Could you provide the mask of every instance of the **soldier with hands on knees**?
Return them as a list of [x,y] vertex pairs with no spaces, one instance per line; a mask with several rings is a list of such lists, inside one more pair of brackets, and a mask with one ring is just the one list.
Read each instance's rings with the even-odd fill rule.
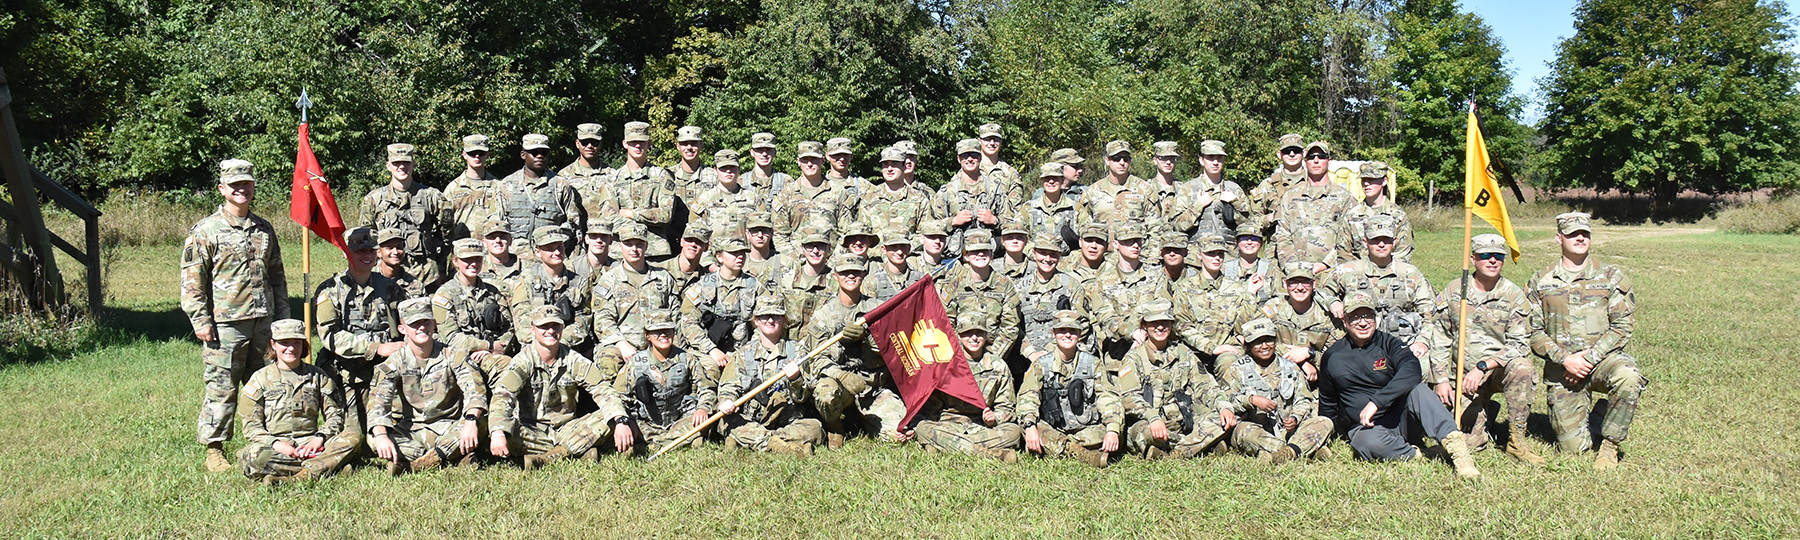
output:
[[1245,352],[1223,358],[1221,376],[1228,390],[1231,408],[1222,414],[1225,425],[1230,429],[1230,442],[1233,447],[1266,462],[1277,464],[1300,458],[1330,459],[1330,451],[1325,445],[1335,430],[1333,420],[1318,415],[1318,398],[1297,365],[1277,358],[1280,340],[1274,323],[1265,317],[1244,322],[1239,332]]
[[[528,471],[571,456],[589,460],[597,459],[602,445],[610,435],[612,449],[622,454],[630,453],[636,441],[633,431],[626,424],[629,417],[614,387],[614,373],[605,372],[586,357],[559,342],[564,323],[559,311],[551,306],[537,306],[522,318],[530,322],[531,343],[509,362],[492,386],[491,409],[489,413],[489,453],[500,458],[520,457]],[[591,412],[579,409],[584,397],[598,407]]]
[[417,298],[400,302],[400,331],[405,337],[406,346],[387,359],[377,371],[380,375],[372,390],[369,418],[369,444],[376,456],[389,462],[388,473],[417,472],[456,462],[470,463],[480,444],[479,418],[488,410],[488,383],[468,362],[467,348],[451,346],[437,340],[437,327],[430,299]]
[[1121,436],[1123,431],[1124,411],[1114,376],[1100,357],[1083,348],[1083,334],[1090,324],[1074,311],[1058,312],[1053,330],[1057,349],[1030,364],[1019,386],[1017,405],[1026,450],[1047,457],[1067,456],[1099,468],[1108,466],[1112,455],[1122,449]]
[[345,431],[348,405],[335,379],[322,368],[305,362],[310,349],[302,320],[282,319],[270,324],[272,363],[258,370],[243,386],[239,413],[243,421],[247,443],[238,454],[241,470],[249,478],[273,485],[295,481],[323,479],[337,472],[360,448],[362,440],[358,433]]
[[1228,396],[1193,349],[1174,338],[1175,317],[1168,302],[1140,304],[1136,315],[1146,339],[1135,344],[1120,363],[1115,378],[1128,426],[1126,433],[1127,447],[1132,454],[1154,459],[1195,457],[1222,439],[1226,432],[1225,411],[1229,410]]
[[1014,408],[1016,390],[1010,369],[999,353],[987,347],[987,322],[993,318],[977,311],[959,313],[954,324],[960,345],[967,356],[974,379],[987,405],[983,409],[940,392],[934,392],[922,407],[906,436],[915,439],[929,451],[949,451],[989,457],[1008,463],[1017,462],[1017,450],[1022,434]]

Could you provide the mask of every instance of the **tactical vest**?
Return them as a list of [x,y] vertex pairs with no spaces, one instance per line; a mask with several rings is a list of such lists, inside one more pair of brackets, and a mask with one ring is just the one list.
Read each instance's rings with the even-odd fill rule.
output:
[[[709,273],[702,277],[695,286],[713,291],[714,297],[711,302],[695,305],[701,311],[700,323],[715,346],[725,351],[735,351],[737,345],[748,340],[748,326],[746,322],[750,319],[756,294],[754,286],[739,290],[732,301],[723,301],[717,297],[722,278],[716,273]],[[748,275],[740,275],[739,279],[755,284],[754,278]]]
[[405,250],[411,256],[430,256],[436,253],[441,241],[434,228],[424,226],[427,220],[427,212],[421,190],[418,194],[408,191],[400,192],[404,199],[383,198],[376,221],[377,229],[395,228],[405,232]]
[[1382,284],[1380,279],[1362,281],[1360,289],[1369,293],[1374,301],[1374,308],[1378,316],[1378,329],[1406,342],[1412,342],[1422,330],[1423,316],[1411,310],[1411,290],[1402,286],[1404,280],[1396,275],[1386,278],[1386,285]]
[[[744,362],[740,367],[739,376],[745,380],[743,391],[747,392],[761,386],[765,381],[765,375],[772,372],[777,374],[781,373],[781,368],[770,369],[764,366],[763,362],[756,360],[755,356],[760,345],[760,340],[750,343],[744,353]],[[784,392],[787,386],[787,381],[775,383],[768,391],[756,395],[751,401],[762,407],[768,407],[772,395]],[[782,357],[784,364],[797,358],[797,342],[788,339],[783,345]]]
[[896,282],[891,274],[884,269],[879,269],[872,273],[873,281],[873,297],[883,302],[896,296],[914,281],[923,277],[924,274],[917,270],[909,267],[903,282]]
[[1041,420],[1064,432],[1075,431],[1094,424],[1099,420],[1094,387],[1098,374],[1096,370],[1099,358],[1081,351],[1077,355],[1075,372],[1065,377],[1054,370],[1059,361],[1054,353],[1045,355],[1039,359],[1039,367],[1043,376],[1039,416]]
[[546,279],[535,279],[531,280],[530,293],[531,297],[543,301],[547,304],[554,306],[564,321],[574,321],[575,311],[575,303],[567,292],[574,288],[578,279],[573,277],[568,279],[566,283],[560,286],[555,283],[556,277],[550,277]]
[[[1193,426],[1193,397],[1183,389],[1174,389],[1167,399],[1175,403],[1181,414],[1178,425],[1169,425],[1171,429],[1178,432],[1185,432],[1189,426]],[[1144,372],[1139,375],[1141,381],[1140,392],[1144,404],[1152,406],[1157,403],[1156,394],[1159,382],[1155,373],[1149,372]],[[1173,362],[1163,368],[1173,370],[1176,366]],[[1175,421],[1170,421],[1169,424],[1175,424]]]
[[1017,291],[1021,301],[1020,312],[1026,341],[1041,348],[1049,348],[1053,339],[1053,331],[1051,327],[1055,319],[1054,315],[1057,311],[1074,309],[1074,286],[1072,276],[1059,272],[1054,279],[1055,286],[1046,291],[1031,291],[1037,278],[1033,275],[1028,275],[1017,282]]
[[[1305,383],[1302,372],[1292,363],[1279,358],[1273,359],[1280,372],[1279,381],[1270,381],[1262,374],[1261,369],[1249,355],[1239,355],[1235,365],[1241,387],[1256,395],[1267,397],[1273,395],[1279,397],[1282,403],[1289,403],[1294,399],[1299,388]],[[1261,423],[1265,429],[1270,429],[1276,437],[1286,439],[1285,430],[1279,420],[1271,417],[1271,413],[1265,413],[1259,409],[1252,408],[1243,414],[1248,421],[1267,420]]]
[[564,221],[562,209],[557,199],[557,191],[555,181],[545,179],[546,183],[542,189],[531,189],[525,181],[513,182],[501,182],[505,195],[504,217],[511,234],[516,238],[530,238],[536,228],[547,225],[557,225]]
[[[1221,273],[1222,275],[1235,277],[1243,275],[1243,267],[1241,263],[1241,258],[1233,257],[1224,263]],[[1259,258],[1252,273],[1253,274],[1269,277],[1268,270],[1268,259],[1264,258]]]
[[697,400],[691,395],[692,377],[688,363],[677,359],[663,373],[662,382],[658,383],[653,373],[657,367],[650,350],[643,350],[632,356],[630,363],[630,378],[633,382],[632,390],[635,401],[636,416],[650,423],[658,425],[669,425],[681,416],[697,407]]
[[468,321],[470,330],[480,339],[486,341],[493,341],[501,338],[512,331],[511,322],[508,318],[505,309],[501,306],[498,295],[484,295],[476,293],[476,289],[465,289],[464,301],[458,306],[462,313],[462,320]]

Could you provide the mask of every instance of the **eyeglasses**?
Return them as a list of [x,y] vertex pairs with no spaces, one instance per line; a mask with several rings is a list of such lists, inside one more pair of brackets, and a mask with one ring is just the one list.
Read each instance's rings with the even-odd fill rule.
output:
[[1311,153],[1313,154],[1308,154],[1304,157],[1309,160],[1328,160],[1332,158],[1329,154],[1321,153]]
[[548,155],[549,151],[543,149],[529,150],[527,153],[533,156],[542,157]]
[[465,152],[465,155],[472,157],[478,158],[482,158],[488,155],[488,151],[476,150]]
[[1475,259],[1483,261],[1496,260],[1502,260],[1506,257],[1504,253],[1480,253],[1475,255]]

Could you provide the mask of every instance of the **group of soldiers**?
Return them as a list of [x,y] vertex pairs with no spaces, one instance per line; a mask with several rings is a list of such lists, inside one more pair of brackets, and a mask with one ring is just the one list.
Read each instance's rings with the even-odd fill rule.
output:
[[[1563,257],[1522,288],[1500,276],[1509,248],[1496,234],[1472,239],[1470,278],[1435,290],[1414,265],[1410,221],[1388,195],[1386,164],[1362,164],[1360,197],[1329,181],[1330,145],[1287,134],[1278,140],[1279,167],[1249,192],[1223,176],[1224,143],[1201,142],[1198,177],[1178,180],[1179,144],[1152,143],[1153,178],[1133,175],[1131,143],[1108,142],[1100,175],[1085,177],[1086,158],[1066,147],[1024,175],[999,157],[1005,141],[1000,125],[988,124],[954,146],[959,167],[937,190],[916,179],[917,145],[903,140],[880,150],[879,177],[866,180],[849,170],[855,143],[843,138],[794,145],[797,176],[780,171],[773,134],[753,134],[745,157],[730,148],[708,154],[702,128],[676,131],[677,164],[650,165],[648,124],[623,125],[624,163],[601,164],[602,125],[575,127],[575,162],[552,171],[550,137],[527,134],[518,149],[523,168],[501,179],[486,168],[497,144],[480,134],[460,140],[466,170],[440,191],[414,178],[413,145],[387,147],[388,182],[362,197],[357,225],[343,236],[349,267],[310,292],[315,328],[291,319],[279,244],[268,222],[249,211],[256,184],[248,161],[221,163],[219,211],[195,225],[182,254],[182,304],[202,345],[206,390],[197,425],[208,467],[274,483],[328,476],[354,459],[379,458],[396,474],[451,464],[510,461],[531,469],[559,460],[659,450],[720,412],[724,418],[688,441],[802,456],[857,435],[1015,461],[1020,453],[1070,457],[1101,468],[1127,454],[1155,460],[1239,451],[1270,463],[1327,456],[1326,440],[1338,433],[1365,460],[1419,457],[1422,434],[1437,441],[1462,477],[1478,476],[1468,453],[1496,441],[1487,428],[1493,396],[1505,397],[1506,454],[1542,464],[1527,442],[1526,419],[1541,380],[1561,451],[1587,451],[1591,392],[1611,394],[1595,466],[1613,467],[1646,379],[1626,352],[1634,306],[1630,282],[1618,268],[1588,258],[1589,217],[1575,212],[1557,218]],[[935,393],[912,421],[861,315],[931,274],[987,407]],[[1467,300],[1466,367],[1458,374],[1455,361],[1463,299]],[[248,441],[234,460],[224,452],[238,415]],[[1456,420],[1446,407],[1459,391],[1473,401]]]

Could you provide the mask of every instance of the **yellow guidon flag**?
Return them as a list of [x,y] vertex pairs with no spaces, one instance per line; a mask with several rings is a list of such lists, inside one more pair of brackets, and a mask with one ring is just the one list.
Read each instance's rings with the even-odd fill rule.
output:
[[1497,179],[1490,165],[1489,157],[1474,108],[1470,106],[1467,129],[1465,209],[1489,223],[1505,238],[1513,259],[1518,259],[1521,254],[1508,215],[1504,201],[1500,193]]

